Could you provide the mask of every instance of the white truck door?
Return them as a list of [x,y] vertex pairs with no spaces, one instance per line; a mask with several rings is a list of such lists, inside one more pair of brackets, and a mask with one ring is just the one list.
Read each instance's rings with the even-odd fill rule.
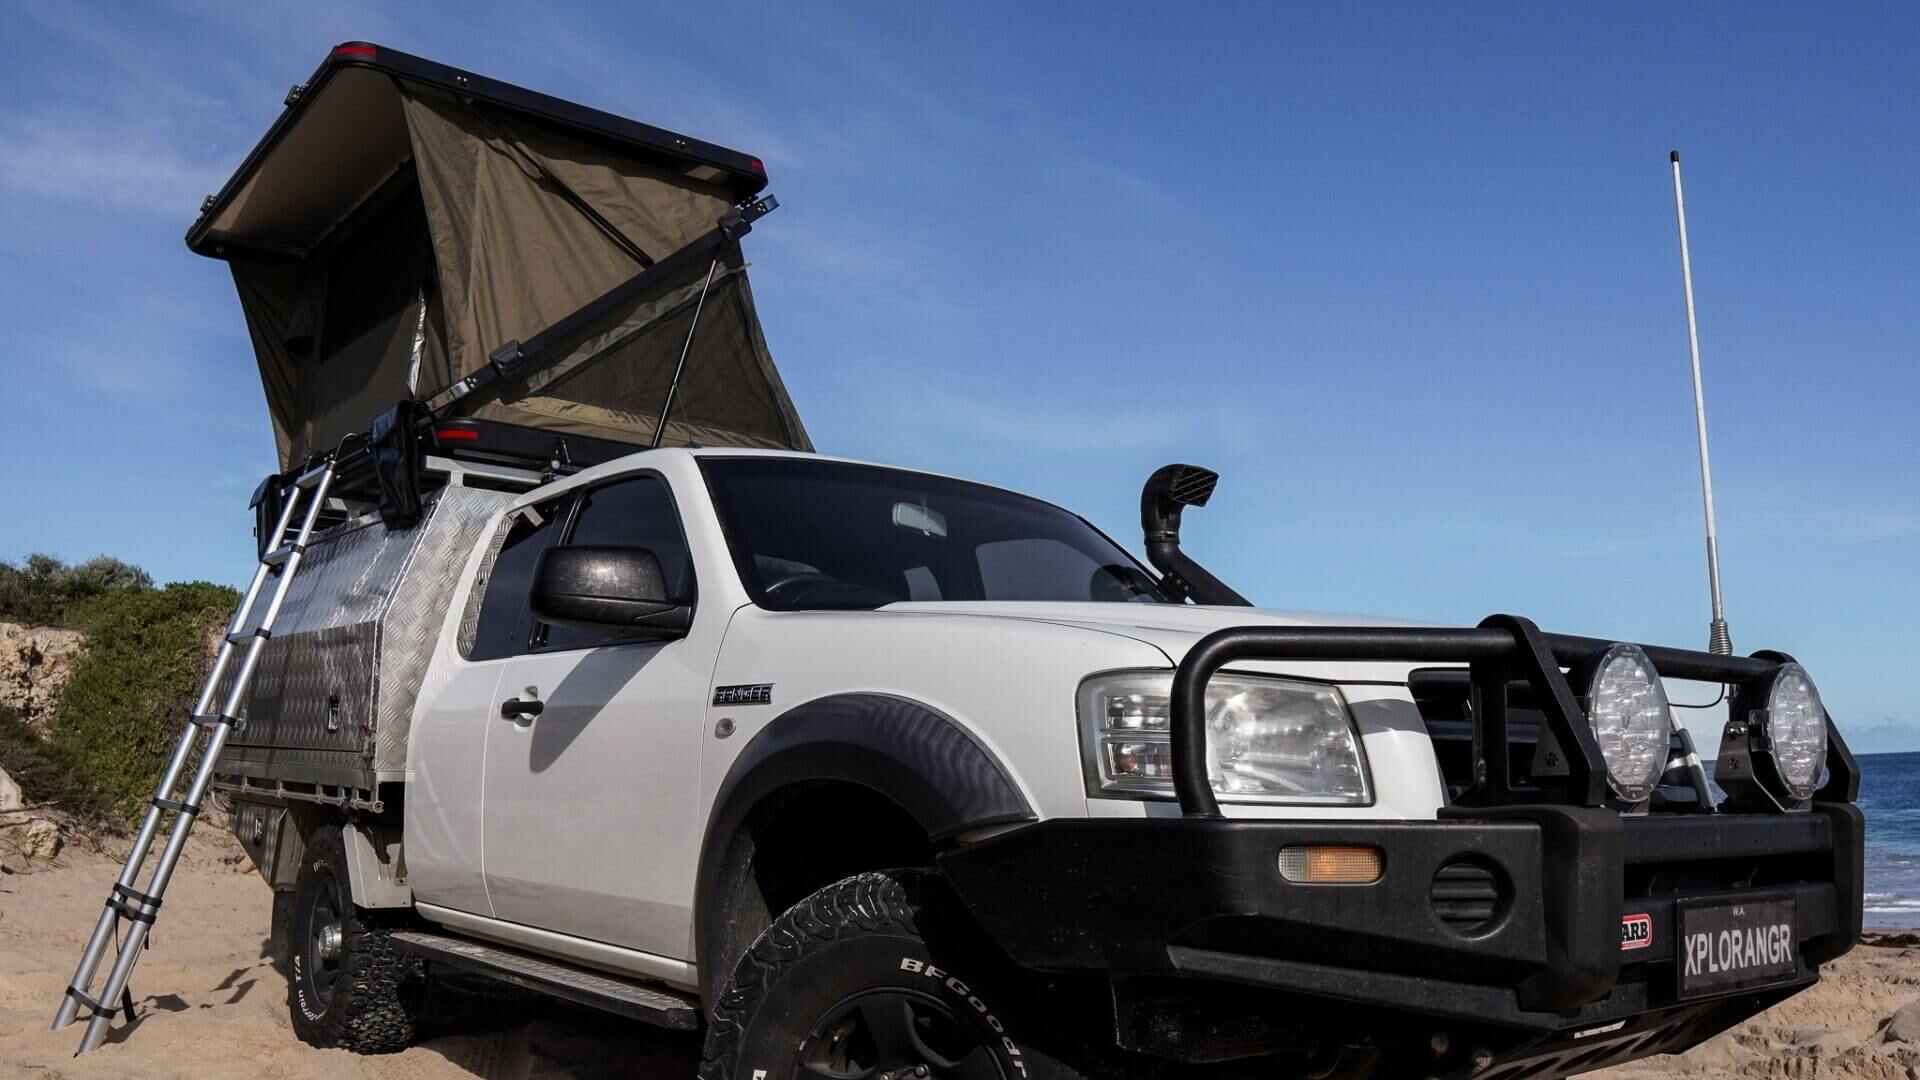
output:
[[[563,543],[646,547],[657,556],[675,597],[696,600],[692,629],[683,639],[636,642],[593,630],[536,624],[525,654],[506,662],[489,719],[483,801],[486,883],[496,918],[678,959],[686,959],[693,873],[703,820],[697,812],[698,755],[709,679],[729,612],[697,603],[693,564],[669,486],[657,473],[628,474],[582,492],[572,512]],[[524,706],[538,701],[537,716]]]
[[495,734],[489,716],[498,716],[500,696],[494,692],[509,661],[525,652],[533,627],[526,599],[537,558],[560,539],[571,495],[511,512],[490,537],[472,588],[479,591],[479,608],[470,632],[461,630],[456,641],[444,641],[433,669],[438,681],[423,689],[409,745],[409,788],[405,816],[405,842],[409,880],[418,901],[482,915],[492,915],[483,876],[483,811],[481,798],[486,742]]

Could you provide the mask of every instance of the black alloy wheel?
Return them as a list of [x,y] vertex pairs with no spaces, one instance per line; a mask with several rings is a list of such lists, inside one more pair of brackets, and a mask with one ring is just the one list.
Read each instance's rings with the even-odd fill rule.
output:
[[958,1019],[948,1004],[933,995],[911,990],[878,989],[853,994],[836,1004],[814,1025],[797,1053],[796,1080],[818,1077],[843,1080],[1010,1080],[976,1028]]

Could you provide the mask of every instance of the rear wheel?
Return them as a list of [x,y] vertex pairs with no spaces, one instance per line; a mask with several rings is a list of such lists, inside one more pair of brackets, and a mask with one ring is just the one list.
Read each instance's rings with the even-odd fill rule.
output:
[[342,1048],[368,1054],[397,1052],[410,1044],[424,987],[423,965],[397,951],[377,915],[352,904],[344,839],[338,825],[318,828],[308,840],[305,860],[295,889],[287,941],[290,1016],[295,1032],[305,1042],[321,1048]]
[[701,1080],[942,1080],[1076,1080],[1082,1074],[1027,1042],[1032,1032],[1023,1003],[991,983],[986,950],[954,950],[939,925],[946,912],[945,896],[934,876],[909,870],[859,874],[820,890],[781,916],[742,957],[716,1002],[699,1073]]

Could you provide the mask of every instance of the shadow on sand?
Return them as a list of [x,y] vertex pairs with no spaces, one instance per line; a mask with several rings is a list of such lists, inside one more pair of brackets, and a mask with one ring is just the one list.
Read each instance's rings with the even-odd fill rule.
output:
[[697,1034],[668,1032],[578,1006],[523,993],[480,980],[448,980],[436,983],[420,1027],[418,1044],[483,1080],[614,1080],[640,1077],[655,1080],[691,1080],[698,1066],[700,1042]]

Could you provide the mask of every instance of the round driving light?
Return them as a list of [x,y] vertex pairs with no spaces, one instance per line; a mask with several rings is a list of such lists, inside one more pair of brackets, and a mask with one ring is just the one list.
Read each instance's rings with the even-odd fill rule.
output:
[[1762,726],[1782,783],[1795,799],[1805,800],[1812,795],[1826,758],[1827,731],[1825,710],[1817,689],[1805,670],[1799,664],[1790,662],[1782,665],[1776,673],[1769,691]]
[[1657,670],[1642,650],[1630,644],[1616,644],[1608,649],[1594,669],[1587,692],[1589,721],[1603,758],[1610,787],[1623,800],[1636,804],[1649,798],[1666,766],[1671,736],[1672,714]]

